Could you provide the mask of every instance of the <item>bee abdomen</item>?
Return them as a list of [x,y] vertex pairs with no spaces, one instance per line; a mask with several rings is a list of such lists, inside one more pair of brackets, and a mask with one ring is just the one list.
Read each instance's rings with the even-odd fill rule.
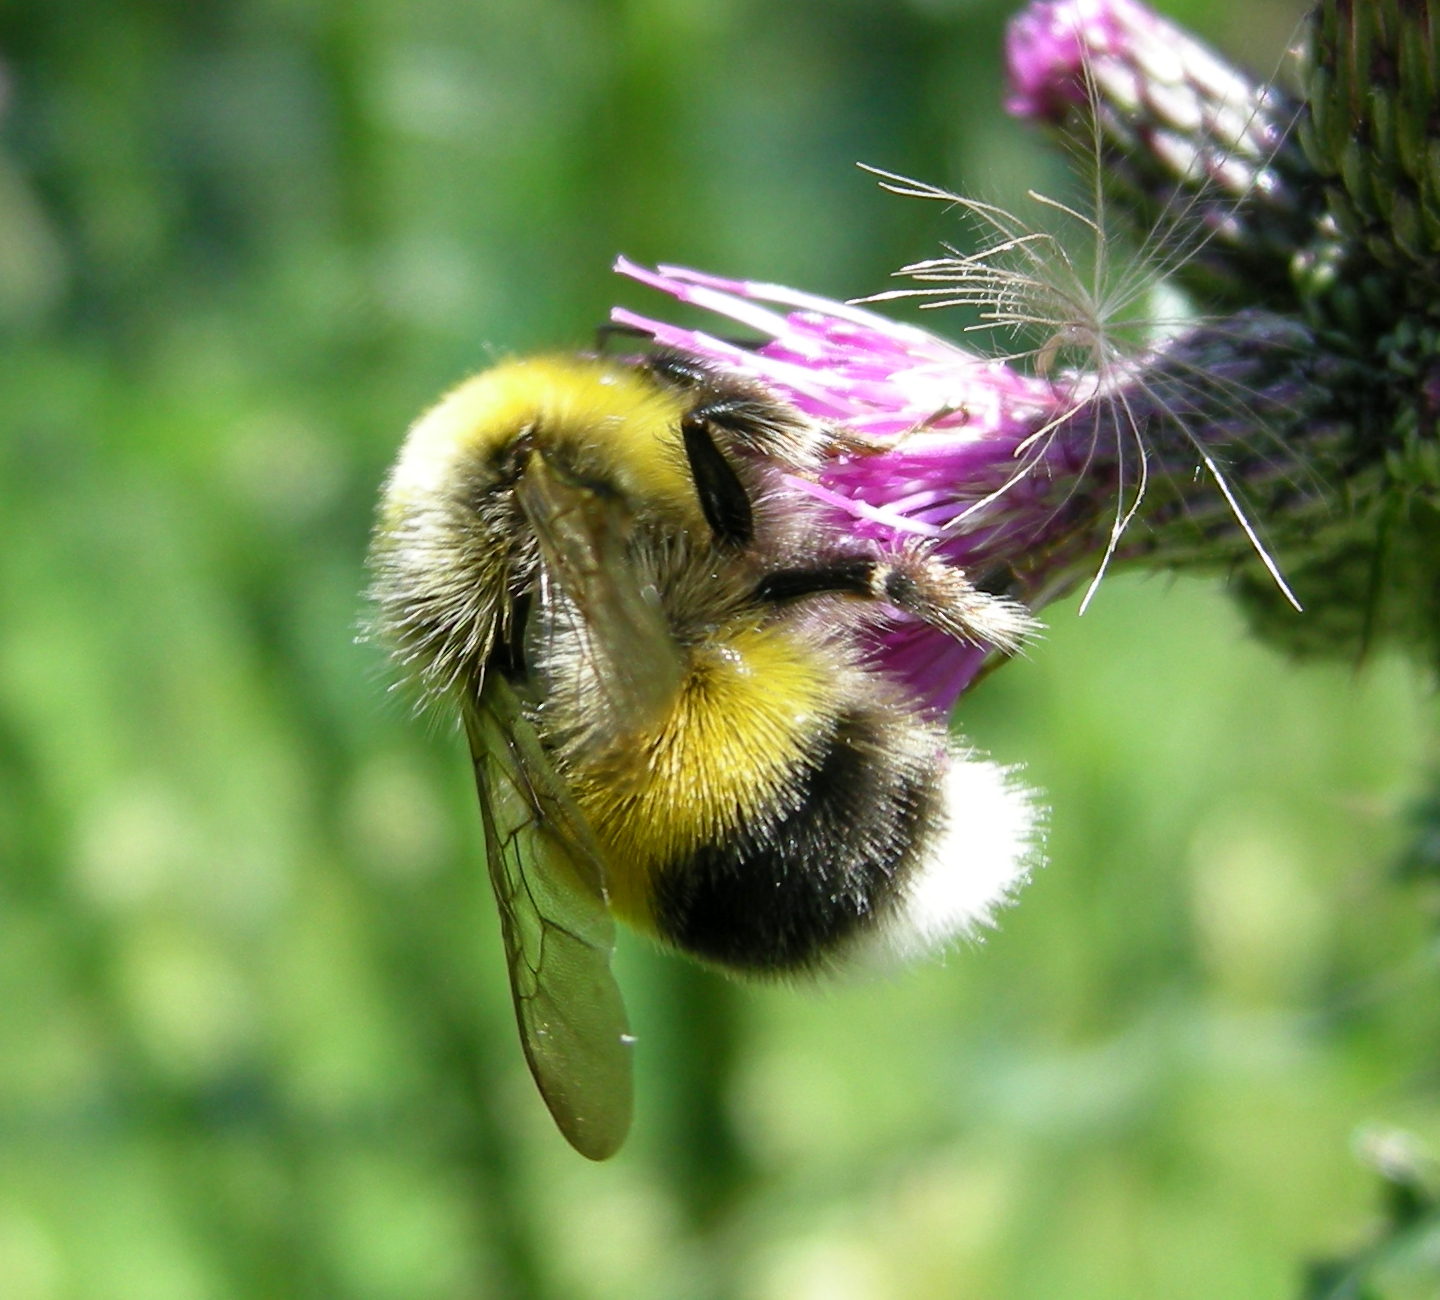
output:
[[842,716],[826,739],[818,743],[778,811],[660,871],[655,882],[655,923],[661,938],[698,957],[741,972],[783,974],[821,966],[886,909],[914,865],[921,860],[940,821],[941,741],[913,723],[876,710],[858,710]]

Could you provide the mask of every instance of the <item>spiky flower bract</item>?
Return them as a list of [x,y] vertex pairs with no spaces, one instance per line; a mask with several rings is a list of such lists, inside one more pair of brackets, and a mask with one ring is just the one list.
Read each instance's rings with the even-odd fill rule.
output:
[[[1203,326],[1213,339],[1227,327],[1214,316],[1203,316],[1183,289],[1203,294],[1207,307],[1241,295],[1279,299],[1287,268],[1275,252],[1295,230],[1301,201],[1288,179],[1295,171],[1287,132],[1299,108],[1280,91],[1248,80],[1188,35],[1131,0],[1044,0],[1013,19],[1007,42],[1011,112],[1047,123],[1063,136],[1084,173],[1080,196],[1067,201],[1030,191],[1031,214],[1022,214],[882,171],[882,183],[895,193],[949,203],[973,226],[979,249],[920,261],[900,270],[913,284],[872,296],[869,301],[916,297],[924,308],[973,308],[980,319],[967,329],[996,335],[1006,356],[1052,378],[1070,414],[1087,410],[1100,458],[1114,473],[1112,527],[1081,608],[1089,601],[1151,490],[1152,469],[1171,474],[1198,464],[1282,598],[1299,608],[1246,503],[1258,460],[1283,474],[1293,471],[1270,416],[1274,396],[1212,368],[1186,375],[1192,350],[1172,341]],[[1284,331],[1267,330],[1267,346],[1283,346]],[[1227,424],[1229,436],[1217,440],[1204,425]],[[1246,326],[1240,331],[1252,347],[1257,336]]]
[[[1169,271],[1192,294],[1197,320],[1137,368],[1173,385],[1175,359],[1188,351],[1216,372],[1197,369],[1176,395],[1191,413],[1175,425],[1220,459],[1215,485],[1231,486],[1268,555],[1307,608],[1303,619],[1285,607],[1285,590],[1254,561],[1241,561],[1234,585],[1259,632],[1294,652],[1359,657],[1374,643],[1394,640],[1434,658],[1440,643],[1440,558],[1433,520],[1440,505],[1435,354],[1437,187],[1423,147],[1437,108],[1437,29],[1429,4],[1359,5],[1327,0],[1312,12],[1298,40],[1300,94],[1251,83],[1134,0],[1049,0],[1032,5],[1012,22],[1008,45],[1013,111],[1072,141],[1089,140],[1112,192],[1108,224],[1138,228],[1142,247],[1183,213],[1189,235],[1169,242],[1188,251]],[[1290,379],[1292,397],[1256,402],[1231,365]],[[1224,540],[1203,533],[1190,560],[1158,547],[1151,561],[1207,565],[1226,560]]]

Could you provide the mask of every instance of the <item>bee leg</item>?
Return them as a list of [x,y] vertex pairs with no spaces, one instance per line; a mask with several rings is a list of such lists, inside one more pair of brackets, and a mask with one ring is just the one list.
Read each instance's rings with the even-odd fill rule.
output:
[[769,397],[759,400],[725,397],[698,407],[691,414],[706,420],[726,434],[729,440],[742,449],[806,474],[838,456],[868,456],[895,449],[897,442],[893,437],[882,437],[836,424],[825,423],[778,406]]
[[[868,455],[894,448],[894,437],[884,438],[812,419],[782,401],[761,383],[721,371],[714,365],[673,349],[662,348],[644,357],[638,365],[666,383],[693,393],[697,403],[690,416],[713,424],[725,443],[799,471],[812,471],[835,454]],[[751,350],[764,341],[725,340]]]
[[914,616],[959,640],[991,646],[1007,654],[1015,654],[1037,631],[1040,625],[1025,604],[1006,595],[992,593],[973,583],[962,570],[947,563],[936,554],[917,548],[907,548],[875,562],[872,596]]
[[910,614],[956,639],[978,645],[991,646],[1007,654],[1014,654],[1039,626],[1022,602],[986,591],[972,583],[961,570],[920,549],[908,549],[883,557],[853,557],[811,569],[778,570],[766,575],[756,587],[756,599],[778,604],[821,594],[846,595],[883,603]]
[[[717,371],[713,365],[683,352],[670,348],[660,347],[648,354],[639,362],[642,368],[660,379],[677,388],[704,393],[714,392],[717,382]],[[731,379],[730,383],[741,382]]]
[[702,409],[688,412],[680,422],[685,453],[702,510],[717,543],[726,548],[739,548],[748,545],[754,538],[753,512],[748,494],[738,474],[715,441],[711,424]]
[[753,396],[747,391],[717,391],[713,398],[702,401],[690,411],[690,418],[706,422],[727,444],[745,452],[796,470],[812,470],[818,467],[838,445],[836,431],[806,417],[798,411],[779,404],[765,392],[757,390]]
[[585,632],[587,665],[593,672],[616,726],[637,726],[663,714],[670,706],[685,674],[685,663],[662,608],[638,576],[629,551],[632,517],[621,497],[606,483],[585,481],[537,454],[531,456],[515,488],[515,496],[536,538],[546,572],[578,611]]

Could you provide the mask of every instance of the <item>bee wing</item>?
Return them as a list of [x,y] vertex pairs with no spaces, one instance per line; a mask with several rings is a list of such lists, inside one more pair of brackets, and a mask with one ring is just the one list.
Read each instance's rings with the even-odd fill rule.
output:
[[668,710],[681,686],[682,659],[655,592],[644,589],[626,547],[633,521],[629,509],[617,493],[576,479],[538,454],[533,456],[515,491],[535,533],[546,570],[579,612],[589,660],[616,724],[639,728]]
[[552,768],[512,689],[498,674],[491,673],[465,719],[476,775],[489,871],[498,905],[520,1038],[532,1075],[561,1132],[582,1156],[601,1161],[617,1152],[630,1127],[632,1103],[632,1052],[624,1004],[610,968],[615,932],[607,901],[603,858],[593,833]]

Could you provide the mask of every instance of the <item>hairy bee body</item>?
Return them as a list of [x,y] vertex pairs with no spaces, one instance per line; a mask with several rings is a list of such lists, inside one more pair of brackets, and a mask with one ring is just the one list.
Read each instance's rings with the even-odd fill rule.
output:
[[[525,988],[546,986],[545,970],[516,960],[531,908],[557,932],[571,933],[565,898],[549,903],[526,844],[549,845],[556,859],[599,864],[576,871],[580,894],[681,951],[738,973],[780,975],[827,967],[862,945],[922,946],[974,927],[1023,872],[1030,804],[997,767],[952,750],[942,726],[872,664],[862,633],[895,608],[1004,646],[1025,633],[1024,615],[918,551],[884,557],[836,533],[785,476],[810,472],[843,448],[837,436],[757,387],[666,353],[640,364],[571,357],[510,361],[459,386],[413,427],[386,489],[372,554],[380,626],[399,661],[429,695],[454,697],[469,717],[488,708],[494,727],[469,722],[491,855],[509,862],[497,883],[527,1055],[562,1130],[589,1155],[575,1130],[573,1067],[538,1060]],[[538,747],[496,758],[497,738],[531,728]],[[571,830],[559,829],[536,791],[551,780]],[[590,957],[579,981],[609,979],[605,961]],[[508,833],[494,809],[513,806]]]

